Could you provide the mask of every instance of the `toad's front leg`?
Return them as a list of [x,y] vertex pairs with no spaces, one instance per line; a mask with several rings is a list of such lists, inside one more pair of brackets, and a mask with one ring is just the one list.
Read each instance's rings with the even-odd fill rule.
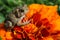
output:
[[18,20],[17,25],[20,26],[29,24],[31,20],[27,20],[22,22],[23,18],[27,17],[24,15]]

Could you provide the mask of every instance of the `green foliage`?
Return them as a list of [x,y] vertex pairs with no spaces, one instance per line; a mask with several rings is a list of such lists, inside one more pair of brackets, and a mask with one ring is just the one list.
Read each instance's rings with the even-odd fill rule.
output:
[[20,0],[0,0],[0,12],[4,14],[5,15],[10,12],[11,12],[13,8],[17,6],[21,6],[23,2]]
[[[21,0],[27,4],[35,3],[42,4],[51,5],[55,5],[55,3],[59,2],[59,0]],[[58,4],[59,4],[60,3],[58,3]]]
[[[48,5],[58,5],[59,6],[58,9],[59,14],[60,12],[60,0],[0,0],[0,13],[1,19],[0,21],[1,21],[2,22],[1,20],[6,19],[5,18],[6,14],[10,13],[14,8],[18,6],[22,6],[24,4],[31,5],[29,4],[35,3]],[[3,16],[1,16],[2,13]]]
[[0,13],[0,23],[4,22],[5,19],[2,13]]

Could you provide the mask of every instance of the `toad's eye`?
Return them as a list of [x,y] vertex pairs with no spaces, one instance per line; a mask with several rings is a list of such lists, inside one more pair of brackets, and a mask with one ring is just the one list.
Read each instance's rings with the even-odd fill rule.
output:
[[13,14],[17,17],[15,18],[20,18],[21,14],[20,16],[20,12],[16,12]]
[[23,12],[25,11],[21,9],[20,11]]
[[24,9],[20,8],[18,8],[17,11],[22,12],[24,12]]
[[15,12],[15,16],[18,18],[19,18],[24,14],[24,10],[23,9],[19,9]]

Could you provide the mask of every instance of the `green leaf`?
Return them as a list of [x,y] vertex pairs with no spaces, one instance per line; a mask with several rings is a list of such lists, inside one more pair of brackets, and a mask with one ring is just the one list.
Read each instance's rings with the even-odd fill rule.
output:
[[7,0],[7,1],[10,6],[16,6],[22,4],[22,1],[20,0]]
[[0,13],[0,23],[3,23],[5,19],[2,13]]

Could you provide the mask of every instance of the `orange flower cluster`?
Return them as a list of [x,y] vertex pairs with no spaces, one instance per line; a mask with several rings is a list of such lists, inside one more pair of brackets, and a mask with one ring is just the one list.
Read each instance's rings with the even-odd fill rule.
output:
[[[46,5],[43,5],[43,4],[41,5],[41,4],[32,4],[27,7],[29,8],[29,11],[26,13],[26,17],[24,18],[24,20],[31,20],[31,22],[29,24],[20,27],[19,26],[16,26],[13,28],[14,29],[14,32],[13,32],[13,37],[11,36],[12,32],[7,31],[7,32],[4,29],[0,29],[0,36],[2,37],[2,40],[60,40],[60,25],[59,24],[60,24],[60,16],[58,15],[57,8],[58,6],[56,5],[55,6],[46,6]],[[14,38],[14,37],[16,37]],[[16,39],[15,39],[16,38]],[[18,39],[17,39],[18,38]]]
[[12,40],[12,38],[11,33],[13,32],[6,31],[4,27],[4,23],[1,23],[0,26],[0,34],[1,40]]
[[2,40],[12,40],[11,32],[7,31],[7,33],[4,29],[0,29],[0,36]]
[[[42,38],[43,38],[43,40],[60,40],[59,38],[60,38],[60,35],[59,35],[59,38],[54,38],[54,36],[51,36],[56,34],[56,37],[58,34],[60,34],[60,25],[59,24],[60,24],[60,16],[58,15],[57,8],[58,6],[56,5],[55,6],[46,6],[46,5],[40,5],[40,4],[31,4],[31,5],[29,5],[29,12],[26,14],[26,16],[28,19],[31,19],[33,21],[31,23],[34,24],[36,27],[35,28],[37,27],[37,31],[38,31],[38,28],[40,31],[41,32],[40,34],[42,34]],[[33,25],[31,25],[27,27],[31,27],[31,26],[34,27]],[[37,40],[42,40],[38,38]],[[34,31],[32,30],[32,32]],[[28,28],[26,29],[27,30]],[[30,29],[31,30],[32,28]],[[25,28],[25,27],[24,27]],[[40,29],[39,28],[40,28]],[[36,31],[35,31],[36,32]],[[38,34],[38,33],[37,33]]]
[[[46,25],[53,25],[51,26],[52,30],[53,31],[60,31],[60,24],[59,26],[60,22],[59,19],[60,21],[60,16],[58,15],[57,8],[58,6],[57,5],[53,6],[49,6],[37,4],[32,4],[30,5],[29,6],[29,11],[26,15],[28,19],[30,18],[34,20],[33,21],[36,25],[40,25],[38,24],[42,23],[42,25],[48,26]],[[33,18],[31,18],[31,17],[32,17]],[[40,22],[41,23],[39,23],[39,22]]]

